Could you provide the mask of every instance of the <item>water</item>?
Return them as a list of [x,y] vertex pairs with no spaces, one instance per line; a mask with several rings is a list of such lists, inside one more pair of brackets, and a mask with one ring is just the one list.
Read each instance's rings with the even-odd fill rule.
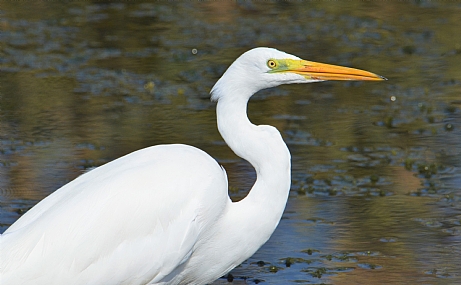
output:
[[363,68],[387,77],[387,82],[347,83],[333,82],[281,87],[260,92],[249,103],[249,116],[254,123],[275,125],[285,138],[293,157],[293,184],[285,214],[272,238],[255,255],[232,272],[236,282],[268,284],[453,284],[461,282],[461,119],[461,32],[458,28],[461,6],[458,2],[426,1],[404,2],[377,1],[368,3],[353,1],[334,3],[328,1],[263,3],[257,2],[134,2],[107,4],[98,2],[50,3],[38,2],[4,2],[1,9],[0,104],[0,233],[41,199],[85,171],[137,149],[161,143],[186,143],[202,148],[225,165],[230,179],[231,195],[234,200],[243,198],[256,178],[253,169],[229,150],[216,131],[214,105],[209,102],[209,90],[225,69],[239,54],[255,46],[271,46],[310,60]]

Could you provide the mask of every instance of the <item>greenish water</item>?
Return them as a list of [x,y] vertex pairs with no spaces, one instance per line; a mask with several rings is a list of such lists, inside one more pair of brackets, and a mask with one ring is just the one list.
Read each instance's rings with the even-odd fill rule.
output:
[[137,149],[161,143],[184,143],[200,147],[223,164],[230,178],[231,196],[236,200],[245,196],[255,179],[252,167],[234,155],[223,142],[216,128],[214,105],[209,100],[209,90],[231,62],[244,51],[257,46],[271,46],[306,59],[366,69],[387,77],[388,82],[358,83],[328,82],[271,89],[258,93],[249,104],[249,117],[256,124],[271,124],[280,130],[292,153],[293,167],[292,189],[284,217],[271,239],[253,257],[231,272],[237,281],[245,280],[249,284],[461,284],[461,88],[461,31],[459,27],[461,4],[455,1],[415,1],[201,2],[155,2],[135,1],[115,3],[80,1],[61,4],[43,1],[5,2],[0,7],[0,222],[1,233],[24,212],[47,195],[85,171]]

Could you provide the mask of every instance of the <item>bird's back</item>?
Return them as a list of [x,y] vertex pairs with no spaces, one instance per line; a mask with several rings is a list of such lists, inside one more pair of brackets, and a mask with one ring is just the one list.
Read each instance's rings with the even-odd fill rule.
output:
[[82,175],[50,195],[25,214],[0,237],[0,280],[2,285],[23,284],[143,284],[160,282],[175,269],[178,281],[182,276],[176,271],[184,264],[195,249],[195,242],[216,223],[229,201],[226,175],[214,159],[199,149],[184,145],[161,145],[134,152]]

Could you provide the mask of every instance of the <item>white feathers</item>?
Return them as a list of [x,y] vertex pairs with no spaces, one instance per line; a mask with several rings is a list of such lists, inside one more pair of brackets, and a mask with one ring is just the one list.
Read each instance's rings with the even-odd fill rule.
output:
[[[213,87],[211,91],[211,101],[216,102],[224,96],[234,97],[239,96],[247,100],[255,93],[260,90],[284,84],[297,83],[307,83],[308,81],[303,77],[297,74],[291,73],[268,73],[270,69],[267,64],[268,60],[273,59],[301,59],[293,55],[271,48],[258,47],[248,51],[235,60]],[[227,89],[228,92],[222,91]]]
[[[120,284],[104,280],[129,280],[137,274],[139,280],[161,279],[172,271],[190,255],[201,231],[210,226],[228,202],[227,195],[227,181],[219,165],[201,150],[185,145],[153,146],[130,154],[84,174],[47,197],[23,216],[0,237],[2,258],[1,270],[2,284],[35,284]],[[201,214],[209,218],[204,221],[200,219]],[[203,204],[204,199],[211,203]]]
[[282,215],[290,188],[290,154],[279,133],[274,127],[253,125],[246,116],[247,100],[258,90],[286,83],[306,82],[301,75],[293,74],[268,74],[267,60],[271,58],[298,58],[273,49],[258,48],[245,53],[234,62],[212,89],[212,100],[217,101],[218,128],[224,139],[236,154],[247,160],[256,168],[257,180],[247,198],[233,204],[227,194],[227,176],[215,160],[199,149],[184,145],[162,145],[139,150],[86,173],[54,192],[25,214],[0,237],[0,279],[2,285],[65,285],[176,284],[207,284],[225,274],[250,256],[270,237]]

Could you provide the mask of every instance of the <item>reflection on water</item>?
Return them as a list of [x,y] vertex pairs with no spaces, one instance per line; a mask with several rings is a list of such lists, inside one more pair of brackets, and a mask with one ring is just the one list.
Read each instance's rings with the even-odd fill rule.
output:
[[208,99],[209,89],[230,63],[242,52],[255,46],[272,46],[308,59],[363,68],[389,77],[388,83],[324,83],[282,87],[261,92],[249,103],[249,116],[254,123],[275,125],[282,133],[292,153],[293,165],[293,187],[284,217],[270,241],[250,259],[232,272],[237,280],[247,279],[247,283],[280,284],[454,284],[460,282],[461,226],[461,132],[460,90],[461,36],[457,27],[461,8],[458,3],[424,2],[353,2],[331,4],[321,1],[305,4],[293,2],[264,4],[256,2],[161,3],[135,2],[110,4],[83,2],[50,5],[37,1],[21,5],[5,2],[0,9],[2,33],[0,100],[0,233],[41,199],[82,172],[137,149],[160,143],[187,143],[204,149],[224,165],[229,175],[231,195],[234,200],[243,198],[256,177],[249,164],[236,157],[223,142],[216,129],[214,106]]

